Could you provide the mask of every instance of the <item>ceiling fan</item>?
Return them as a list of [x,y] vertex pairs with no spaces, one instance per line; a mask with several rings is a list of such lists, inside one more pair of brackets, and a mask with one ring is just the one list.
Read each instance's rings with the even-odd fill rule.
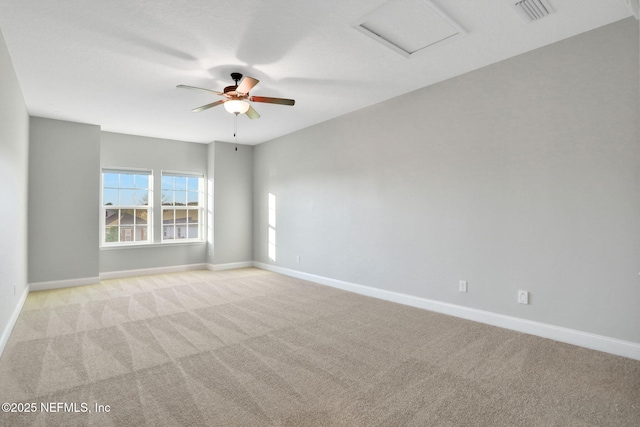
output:
[[231,78],[235,81],[235,85],[225,87],[223,92],[202,88],[184,85],[177,85],[178,88],[192,89],[212,93],[226,98],[192,109],[191,112],[200,112],[219,105],[224,104],[225,109],[229,112],[236,115],[241,114],[245,114],[251,119],[256,119],[260,117],[256,110],[247,101],[262,103],[267,103],[294,106],[296,100],[290,99],[256,96],[249,96],[249,91],[259,83],[259,80],[253,78],[248,76],[244,77],[241,73],[231,73]]

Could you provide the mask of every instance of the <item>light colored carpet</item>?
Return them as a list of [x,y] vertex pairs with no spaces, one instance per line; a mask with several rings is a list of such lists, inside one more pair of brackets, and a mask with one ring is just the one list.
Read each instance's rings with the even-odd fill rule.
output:
[[[640,426],[640,362],[354,294],[257,269],[216,272],[201,271],[103,281],[100,285],[30,293],[0,362],[0,402],[36,403],[36,413],[0,413],[0,425],[121,426],[335,426]],[[109,405],[110,412],[95,413],[95,404]],[[44,412],[42,406],[51,404],[61,412]]]

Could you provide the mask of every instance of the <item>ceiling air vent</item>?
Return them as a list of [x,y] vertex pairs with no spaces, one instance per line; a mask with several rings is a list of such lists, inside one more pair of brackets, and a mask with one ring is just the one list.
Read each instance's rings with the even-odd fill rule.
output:
[[518,14],[527,22],[534,22],[549,15],[553,10],[547,0],[511,0],[511,4]]

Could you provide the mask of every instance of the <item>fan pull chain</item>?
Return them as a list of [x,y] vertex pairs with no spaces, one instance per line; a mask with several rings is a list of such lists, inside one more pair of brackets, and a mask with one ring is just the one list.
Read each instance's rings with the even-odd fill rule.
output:
[[235,113],[234,122],[234,131],[235,147],[235,151],[239,150],[238,149],[237,144],[237,123],[238,113]]

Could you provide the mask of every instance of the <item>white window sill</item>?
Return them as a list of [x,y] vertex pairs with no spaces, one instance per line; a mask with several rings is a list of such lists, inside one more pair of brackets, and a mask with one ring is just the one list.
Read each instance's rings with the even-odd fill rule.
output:
[[203,245],[207,243],[206,241],[202,240],[185,240],[181,241],[170,241],[158,243],[148,243],[130,244],[108,245],[104,245],[100,247],[100,250],[110,250],[131,249],[154,248],[161,247],[176,246]]

